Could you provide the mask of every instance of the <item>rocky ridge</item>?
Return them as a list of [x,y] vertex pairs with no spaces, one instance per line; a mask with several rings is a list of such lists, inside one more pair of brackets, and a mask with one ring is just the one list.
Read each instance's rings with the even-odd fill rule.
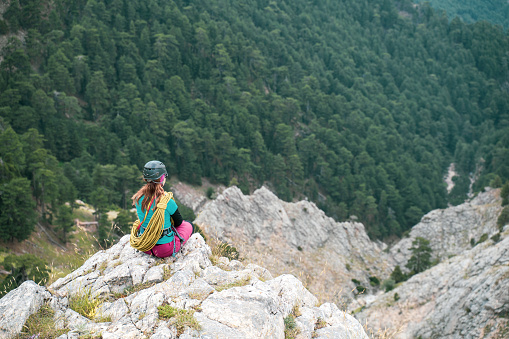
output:
[[[294,272],[299,269],[317,278],[305,280],[310,290],[327,300],[332,297],[337,302],[345,302],[345,306],[370,327],[376,330],[392,329],[402,331],[396,338],[413,338],[448,337],[455,338],[482,337],[497,338],[500,332],[509,337],[507,317],[509,309],[509,253],[508,226],[502,234],[496,224],[501,208],[500,190],[488,188],[474,198],[458,206],[432,211],[425,215],[407,236],[390,248],[369,240],[361,224],[351,222],[338,223],[327,217],[313,204],[307,201],[288,203],[281,201],[265,188],[256,191],[250,196],[244,196],[237,188],[229,188],[214,201],[206,205],[196,220],[208,233],[242,248],[248,257],[265,262],[264,266],[277,273]],[[364,286],[369,286],[368,275],[384,280],[397,264],[403,268],[412,254],[410,248],[416,237],[428,239],[433,250],[433,256],[441,263],[403,283],[391,292],[372,289],[362,296],[351,293],[353,279],[360,280]],[[316,282],[324,283],[335,293],[321,294]],[[323,268],[326,261],[331,266]]]
[[284,202],[265,187],[256,190],[252,195],[246,196],[237,187],[233,186],[224,191],[214,200],[203,207],[195,222],[209,235],[237,246],[244,256],[253,262],[258,262],[275,274],[290,273],[301,277],[312,291],[319,294],[322,299],[342,303],[353,297],[352,290],[356,288],[350,279],[355,278],[369,285],[369,276],[388,276],[388,268],[383,251],[386,245],[370,241],[362,224],[357,222],[337,222],[329,217],[313,203],[309,201],[301,201],[294,203]]
[[[318,299],[310,293],[296,277],[286,274],[275,278],[263,267],[253,264],[245,265],[238,261],[220,257],[216,266],[210,261],[211,250],[199,234],[194,234],[175,258],[157,259],[130,247],[128,234],[108,250],[98,252],[87,260],[80,268],[46,288],[29,280],[0,299],[0,338],[9,338],[20,332],[26,320],[44,304],[49,305],[55,312],[54,318],[57,328],[69,330],[58,339],[66,339],[100,335],[104,339],[123,338],[149,338],[153,339],[176,338],[285,338],[285,318],[291,313],[296,313],[295,324],[300,331],[299,338],[368,338],[359,322],[332,303],[318,305]],[[199,330],[186,327],[185,331],[178,331],[178,322],[158,318],[158,306],[166,304],[181,310],[195,311],[193,317],[201,325]],[[98,309],[95,321],[86,318],[70,308],[70,301],[74,296],[88,292],[96,299],[107,298]],[[134,292],[130,294],[126,292],[129,287]]]
[[411,255],[412,242],[419,236],[430,241],[430,245],[433,250],[434,257],[442,260],[452,256],[460,254],[472,248],[471,240],[474,244],[479,241],[484,234],[488,238],[498,233],[497,219],[502,210],[500,194],[500,190],[487,188],[485,192],[479,193],[475,198],[460,205],[443,209],[434,210],[423,216],[420,222],[411,229],[408,237],[402,239],[390,248],[390,255],[386,258],[391,261],[391,266],[400,265],[403,269]]
[[452,257],[429,269],[414,276],[390,292],[381,294],[364,307],[355,316],[362,321],[366,321],[372,328],[386,328],[399,329],[400,333],[395,337],[401,339],[424,338],[509,338],[509,226],[506,226],[499,241],[489,239],[457,256]]

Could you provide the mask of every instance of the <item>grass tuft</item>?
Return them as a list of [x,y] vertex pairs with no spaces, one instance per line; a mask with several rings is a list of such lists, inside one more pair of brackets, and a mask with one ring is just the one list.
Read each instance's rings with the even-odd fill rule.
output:
[[31,315],[26,321],[24,325],[21,333],[14,337],[14,339],[30,338],[45,339],[51,339],[56,338],[70,330],[61,329],[59,330],[55,329],[55,323],[54,319],[55,311],[47,304],[43,304],[40,309],[36,313]]
[[201,330],[201,326],[198,322],[193,315],[194,311],[178,309],[171,306],[167,304],[160,305],[158,308],[159,319],[171,319],[171,324],[176,326],[177,330],[177,337],[184,333],[186,327],[189,327],[198,331]]
[[284,329],[285,339],[295,339],[300,332],[300,330],[297,326],[296,322],[295,321],[295,317],[293,314],[289,314],[284,320],[285,330]]
[[249,276],[245,278],[232,283],[227,284],[215,287],[215,288],[218,292],[235,287],[239,287],[243,286],[248,285],[251,279],[251,277]]
[[116,292],[112,293],[113,299],[116,300],[122,298],[124,298],[130,295],[151,287],[157,284],[154,282],[147,282],[145,283],[141,283],[127,288],[122,292]]
[[76,294],[69,297],[69,307],[73,310],[85,317],[91,320],[95,318],[97,310],[103,302],[103,298],[93,297],[91,294],[91,290],[89,289],[84,291],[80,291]]
[[239,260],[239,252],[234,246],[227,243],[216,238],[210,238],[207,242],[211,249],[212,254],[210,257],[211,262],[215,265],[217,265],[217,262],[220,257],[225,257],[231,260]]

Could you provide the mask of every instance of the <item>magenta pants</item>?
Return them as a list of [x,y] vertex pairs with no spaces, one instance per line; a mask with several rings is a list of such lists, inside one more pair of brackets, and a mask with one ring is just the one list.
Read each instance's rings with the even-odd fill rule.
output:
[[[150,251],[147,251],[144,253],[153,255],[160,258],[164,258],[170,256],[174,253],[174,242],[172,241],[166,244],[155,245]],[[192,225],[188,222],[184,220],[181,225],[175,228],[179,234],[184,240],[184,244],[189,239],[192,234],[193,229]],[[179,237],[175,234],[175,253],[179,251],[182,245]]]

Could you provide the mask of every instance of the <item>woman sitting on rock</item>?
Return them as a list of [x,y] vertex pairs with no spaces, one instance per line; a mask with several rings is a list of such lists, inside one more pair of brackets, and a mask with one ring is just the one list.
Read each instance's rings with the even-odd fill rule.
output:
[[[160,258],[168,257],[177,253],[185,242],[189,239],[193,232],[193,225],[189,222],[184,220],[180,214],[176,203],[171,192],[165,192],[163,188],[168,174],[164,164],[159,161],[151,161],[145,164],[143,171],[143,178],[146,183],[132,198],[133,204],[136,208],[138,217],[140,221],[135,223],[131,235],[131,244],[133,247]],[[154,216],[154,222],[149,226],[156,229],[147,232],[146,237],[142,237],[150,222]],[[156,208],[162,210],[155,217]],[[162,227],[162,235],[158,235]],[[146,239],[150,233],[151,239]],[[156,233],[158,238],[153,238]],[[164,214],[161,212],[164,208]]]

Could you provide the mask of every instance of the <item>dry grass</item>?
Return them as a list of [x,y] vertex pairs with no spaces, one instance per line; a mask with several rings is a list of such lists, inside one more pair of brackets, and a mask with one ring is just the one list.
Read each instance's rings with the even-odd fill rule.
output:
[[232,283],[227,284],[215,287],[215,288],[218,292],[229,289],[235,287],[239,287],[243,286],[248,285],[251,279],[251,277],[249,276],[247,277],[239,280]]
[[112,296],[114,300],[127,297],[132,294],[136,293],[140,291],[151,287],[157,284],[154,282],[145,282],[147,283],[143,283],[137,284],[131,287],[126,288],[123,292],[117,293],[112,293]]
[[69,330],[59,330],[55,329],[55,324],[54,317],[55,311],[47,304],[43,304],[37,313],[31,315],[26,321],[20,334],[16,335],[13,339],[31,338],[44,339],[51,339],[56,338],[65,333]]
[[192,292],[188,294],[189,298],[203,301],[205,299],[212,293],[212,291],[207,293],[203,292]]
[[237,249],[232,245],[220,240],[216,237],[208,237],[207,243],[211,249],[212,254],[209,258],[214,265],[217,265],[219,257],[225,257],[231,260],[239,260],[239,253]]
[[85,317],[92,320],[96,317],[97,310],[104,300],[101,298],[93,297],[90,289],[86,290],[82,290],[75,294],[69,297],[69,307],[73,310]]
[[171,319],[171,324],[176,326],[177,330],[177,336],[179,336],[184,332],[186,327],[189,327],[198,331],[201,330],[201,326],[198,322],[193,315],[195,311],[184,310],[175,308],[167,304],[160,305],[158,308],[159,319]]
[[296,318],[302,315],[300,308],[298,304],[296,304],[292,309],[291,313],[285,318],[284,319],[285,329],[284,331],[285,335],[285,339],[295,339],[301,331],[300,330],[297,326],[295,319]]
[[400,327],[396,329],[379,329],[375,330],[369,326],[367,322],[363,325],[364,329],[369,338],[374,339],[392,339],[396,338],[397,334],[401,333],[402,332],[402,328]]

